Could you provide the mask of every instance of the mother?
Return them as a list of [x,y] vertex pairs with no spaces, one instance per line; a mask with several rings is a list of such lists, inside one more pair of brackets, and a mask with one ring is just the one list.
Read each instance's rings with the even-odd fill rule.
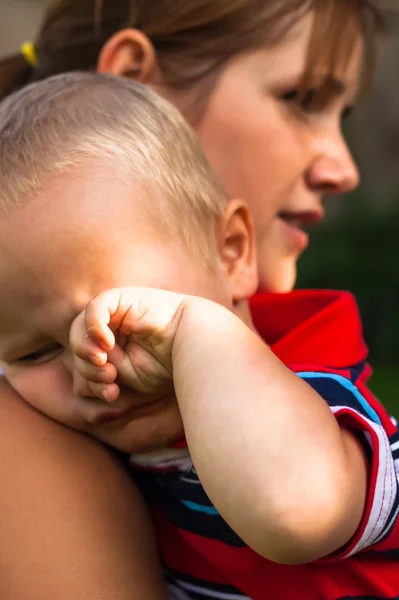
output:
[[[4,90],[63,71],[95,69],[138,79],[151,86],[177,106],[196,131],[210,161],[231,195],[247,199],[254,217],[257,238],[262,288],[283,293],[292,289],[296,278],[296,262],[309,241],[302,227],[323,218],[323,195],[347,192],[356,187],[359,174],[341,134],[341,120],[353,106],[361,81],[360,73],[372,68],[363,60],[373,58],[373,42],[380,18],[370,0],[143,0],[58,0],[49,12],[35,45],[37,61],[33,67],[21,55],[4,61],[0,71],[0,84]],[[64,429],[32,411],[2,381],[2,433],[0,447],[6,460],[1,460],[2,492],[0,499],[0,597],[10,600],[23,597],[38,598],[133,598],[163,598],[154,573],[152,548],[145,518],[133,519],[143,511],[133,486],[115,459],[93,442]]]

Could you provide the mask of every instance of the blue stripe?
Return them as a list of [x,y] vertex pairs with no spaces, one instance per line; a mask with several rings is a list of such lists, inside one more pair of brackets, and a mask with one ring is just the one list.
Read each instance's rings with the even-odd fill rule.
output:
[[183,504],[191,510],[198,512],[206,513],[206,514],[215,516],[219,514],[216,508],[212,506],[201,505],[194,502],[188,501],[183,501]]
[[339,383],[346,389],[352,393],[358,401],[363,409],[376,424],[382,425],[377,413],[374,410],[368,403],[353,383],[346,378],[342,376],[334,374],[317,372],[298,372],[297,375],[304,379],[331,379]]

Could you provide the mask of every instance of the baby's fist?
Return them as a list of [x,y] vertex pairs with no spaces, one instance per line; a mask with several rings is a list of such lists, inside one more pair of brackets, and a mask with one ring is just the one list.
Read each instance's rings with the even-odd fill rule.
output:
[[142,393],[163,393],[173,387],[172,356],[173,344],[185,305],[187,297],[181,294],[150,288],[129,287],[109,290],[101,293],[88,303],[87,307],[75,320],[71,328],[70,341],[77,372],[87,383],[92,393],[99,398],[111,402],[118,398],[120,383]]

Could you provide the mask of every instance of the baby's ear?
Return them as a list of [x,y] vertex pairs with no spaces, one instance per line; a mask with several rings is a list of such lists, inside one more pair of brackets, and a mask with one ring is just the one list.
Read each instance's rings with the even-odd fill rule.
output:
[[219,258],[229,283],[232,299],[234,304],[249,298],[256,292],[258,285],[257,265],[253,222],[246,203],[240,200],[235,199],[229,201],[225,208],[224,214],[219,225],[218,236],[218,244]]

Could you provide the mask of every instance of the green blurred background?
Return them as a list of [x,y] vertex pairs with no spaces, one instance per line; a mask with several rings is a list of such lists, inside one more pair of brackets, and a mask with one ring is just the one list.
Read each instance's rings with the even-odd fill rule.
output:
[[350,290],[357,297],[363,319],[366,340],[370,349],[370,359],[374,372],[370,385],[379,398],[392,414],[399,417],[399,175],[399,0],[381,0],[380,4],[386,11],[388,30],[383,52],[372,90],[360,103],[354,115],[345,126],[347,139],[361,170],[362,182],[359,191],[345,198],[331,199],[327,202],[327,220],[311,232],[311,249],[302,257],[299,268],[299,287],[325,287]]
[[[370,358],[374,368],[371,386],[381,400],[393,414],[399,416],[399,353],[397,349],[399,342],[399,175],[399,0],[377,0],[387,13],[388,33],[381,61],[373,88],[367,98],[362,101],[346,128],[350,145],[359,164],[363,181],[360,190],[349,198],[331,199],[328,203],[328,218],[312,232],[311,250],[300,261],[299,287],[326,287],[351,290],[358,299],[363,319],[366,339],[371,350]],[[18,49],[23,41],[33,39],[47,0],[0,0],[0,55]]]
[[363,319],[366,340],[370,350],[370,359],[374,372],[370,385],[373,390],[392,414],[399,417],[399,363],[398,359],[399,325],[398,305],[399,299],[399,196],[389,209],[380,210],[367,196],[365,192],[361,192],[351,199],[346,199],[346,205],[339,215],[327,220],[325,224],[314,229],[311,235],[312,243],[311,250],[301,258],[299,282],[300,287],[325,287],[350,290],[357,298]]

